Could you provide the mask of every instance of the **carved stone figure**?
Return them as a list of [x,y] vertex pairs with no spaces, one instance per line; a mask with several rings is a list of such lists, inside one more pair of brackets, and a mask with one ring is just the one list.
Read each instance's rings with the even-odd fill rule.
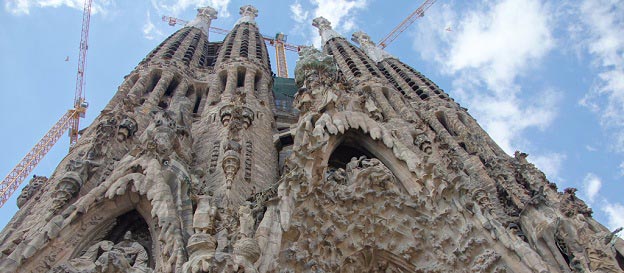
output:
[[133,118],[132,118],[128,116],[124,117],[119,125],[117,136],[117,140],[119,141],[123,141],[132,136],[137,132],[138,126],[136,122]]
[[96,272],[128,272],[147,273],[153,271],[148,266],[148,260],[149,258],[147,252],[141,244],[133,240],[132,234],[129,230],[124,236],[122,241],[114,245],[109,249],[102,253],[97,259],[95,263],[96,267]]

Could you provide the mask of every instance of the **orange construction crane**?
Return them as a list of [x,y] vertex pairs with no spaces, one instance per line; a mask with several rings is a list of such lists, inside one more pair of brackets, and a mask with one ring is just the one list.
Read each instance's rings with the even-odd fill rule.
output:
[[[299,51],[299,46],[291,44],[286,43],[287,35],[281,33],[277,33],[274,39],[267,37],[271,37],[267,35],[262,35],[265,42],[270,45],[276,47],[276,56],[277,76],[280,77],[288,78],[288,69],[286,59],[285,50],[297,52]],[[181,19],[173,17],[167,16],[162,16],[162,21],[167,22],[170,26],[174,26],[178,24],[185,25],[188,21]],[[210,26],[210,32],[219,34],[226,35],[231,31],[224,29]]]
[[69,129],[70,143],[70,149],[77,142],[79,135],[79,119],[85,116],[86,110],[88,106],[83,91],[85,84],[84,74],[86,65],[86,55],[88,47],[88,39],[90,19],[92,0],[85,0],[84,4],[78,68],[76,84],[75,96],[73,104],[73,109],[67,111],[53,126],[44,136],[24,157],[0,183],[0,208],[4,205],[13,193],[18,189],[20,184],[28,177],[30,173],[38,164],[41,160],[56,143],[67,129]]
[[276,58],[277,76],[279,77],[288,78],[288,69],[286,60],[285,49],[285,43],[287,36],[280,32],[275,35],[275,38],[270,44],[274,46],[276,51]]
[[393,41],[404,31],[417,19],[424,16],[426,10],[434,4],[437,0],[427,0],[420,6],[404,20],[377,44],[381,49],[385,48]]

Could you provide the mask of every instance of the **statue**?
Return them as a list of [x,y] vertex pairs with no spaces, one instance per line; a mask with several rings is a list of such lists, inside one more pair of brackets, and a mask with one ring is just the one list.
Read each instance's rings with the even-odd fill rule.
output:
[[125,272],[144,273],[153,272],[153,270],[148,267],[148,263],[149,257],[147,252],[144,247],[133,239],[131,231],[127,231],[124,235],[122,241],[118,243],[98,257],[95,263],[96,267],[96,272]]
[[55,267],[48,272],[52,273],[124,273],[128,272],[133,273],[150,273],[154,271],[148,267],[149,255],[143,246],[134,240],[131,232],[127,231],[124,235],[123,240],[116,244],[111,241],[105,240],[99,242],[91,246],[80,256]]

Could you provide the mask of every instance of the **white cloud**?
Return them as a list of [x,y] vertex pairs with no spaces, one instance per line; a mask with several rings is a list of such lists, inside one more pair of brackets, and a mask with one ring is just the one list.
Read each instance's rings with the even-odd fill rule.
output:
[[593,146],[589,145],[586,145],[585,147],[587,151],[591,152],[595,152],[599,150]]
[[617,151],[624,152],[624,6],[620,1],[598,0],[585,0],[580,7],[580,17],[588,34],[585,41],[588,51],[594,58],[594,64],[600,72],[592,88],[579,103],[600,114],[602,126],[613,132],[614,147]]
[[[76,9],[82,10],[84,6],[84,0],[7,0],[5,3],[5,9],[11,13],[17,15],[29,15],[31,8],[57,8],[63,6]],[[106,12],[106,8],[113,4],[113,0],[102,0],[98,1],[93,1],[91,10],[93,14]]]
[[[607,203],[601,208],[606,213],[608,218],[607,225],[610,230],[614,230],[620,227],[624,227],[624,205],[617,203]],[[621,238],[624,234],[620,233]]]
[[295,29],[303,28],[308,30],[309,35],[305,35],[305,38],[313,37],[312,40],[308,40],[308,43],[313,43],[316,47],[320,47],[321,40],[317,30],[311,26],[311,19],[321,16],[329,20],[336,31],[340,33],[348,32],[354,30],[356,26],[357,11],[365,9],[368,3],[368,0],[310,0],[309,2],[312,6],[313,11],[310,14],[298,1],[290,6],[291,14],[291,18],[298,23]]
[[[498,3],[487,10],[470,12],[461,24],[461,29],[457,34],[454,42],[451,46],[448,66],[453,72],[468,69],[477,69],[487,73],[483,78],[491,88],[506,87],[517,75],[525,70],[530,62],[538,60],[551,49],[554,43],[548,25],[548,12],[538,1],[506,0]],[[494,89],[494,91],[505,92],[505,90]]]
[[[519,84],[519,79],[530,69],[538,64],[554,46],[554,40],[550,29],[551,11],[538,0],[512,0],[484,1],[470,5],[474,10],[462,10],[462,17],[452,10],[452,5],[443,5],[439,8],[430,10],[420,23],[415,35],[414,47],[423,59],[437,63],[440,67],[442,72],[455,78],[452,91],[457,99],[466,104],[473,114],[497,143],[508,153],[527,146],[527,142],[522,136],[523,132],[530,128],[546,129],[557,115],[561,93],[551,88],[541,88],[528,90]],[[452,32],[444,31],[449,24],[455,27]]]
[[304,10],[300,2],[298,1],[288,7],[290,7],[291,14],[291,18],[299,24],[308,22],[307,21],[309,16],[309,12]]
[[156,38],[162,38],[164,35],[162,31],[156,28],[154,24],[151,19],[151,13],[147,10],[146,22],[143,26],[142,32],[143,32],[145,38],[151,40],[155,39]]
[[151,0],[152,4],[157,11],[163,15],[173,16],[177,16],[183,11],[189,8],[195,8],[209,6],[217,10],[218,12],[218,17],[224,18],[230,16],[230,13],[228,11],[228,6],[231,0]]
[[532,155],[528,157],[528,160],[536,165],[539,169],[545,173],[548,179],[559,184],[563,182],[563,178],[560,178],[560,173],[562,166],[563,161],[566,159],[566,155],[559,153],[546,153],[548,154],[536,155]]
[[593,203],[600,190],[602,186],[602,182],[600,178],[596,175],[592,173],[588,173],[585,177],[583,181],[583,186],[584,194],[587,196],[589,203]]
[[313,5],[317,5],[314,11],[315,17],[323,16],[330,21],[335,29],[345,31],[351,31],[355,26],[355,18],[354,14],[356,10],[365,8],[367,5],[367,0],[312,0]]

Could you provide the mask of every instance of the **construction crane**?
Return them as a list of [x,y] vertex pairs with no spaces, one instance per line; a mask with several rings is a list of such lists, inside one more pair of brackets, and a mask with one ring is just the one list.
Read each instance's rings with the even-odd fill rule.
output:
[[437,0],[427,0],[413,12],[386,36],[377,44],[381,49],[385,48],[392,42],[404,31],[417,19],[424,16],[426,10],[434,4]]
[[[286,43],[287,35],[280,32],[275,35],[275,38],[267,38],[271,36],[262,34],[264,41],[268,44],[275,47],[276,51],[276,55],[277,77],[289,78],[285,51],[286,50],[297,52],[299,51],[299,46],[291,44]],[[189,21],[169,16],[162,16],[162,21],[167,22],[169,26],[184,25]],[[211,26],[209,30],[214,33],[226,35],[231,31],[224,29]]]
[[88,47],[88,38],[92,0],[85,0],[83,10],[82,27],[79,56],[75,95],[73,103],[74,108],[67,111],[22,159],[1,182],[0,187],[0,208],[4,205],[10,197],[19,187],[22,182],[29,176],[31,172],[61,137],[69,128],[70,148],[74,146],[78,139],[79,135],[79,120],[84,117],[88,106],[84,95],[85,79],[84,75],[86,64],[86,55]]
[[288,71],[285,52],[285,42],[287,36],[280,32],[275,35],[275,39],[269,43],[274,46],[276,51],[276,61],[277,73],[278,77],[288,78]]

